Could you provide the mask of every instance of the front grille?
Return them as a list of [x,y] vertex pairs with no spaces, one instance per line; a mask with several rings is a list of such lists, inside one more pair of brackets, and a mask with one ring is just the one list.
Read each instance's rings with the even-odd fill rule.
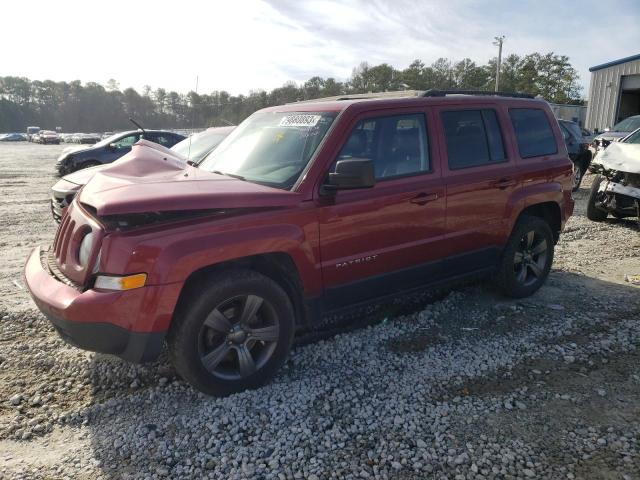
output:
[[80,291],[84,291],[83,290],[82,286],[78,284],[64,275],[60,270],[57,265],[53,253],[50,249],[42,249],[40,252],[40,259],[42,267],[52,276],[57,280],[64,284],[73,288]]
[[[76,202],[72,202],[67,208],[59,226],[51,250],[51,255],[55,260],[54,264],[61,273],[77,285],[86,285],[90,280],[92,268],[97,259],[104,232],[100,224],[96,221]],[[79,263],[78,254],[82,240],[89,232],[93,233],[91,252],[85,265]]]

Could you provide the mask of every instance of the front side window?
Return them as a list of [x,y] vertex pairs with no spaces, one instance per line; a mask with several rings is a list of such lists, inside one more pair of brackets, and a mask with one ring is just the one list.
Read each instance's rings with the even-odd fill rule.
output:
[[522,108],[509,109],[510,115],[518,145],[520,156],[523,158],[527,158],[550,155],[557,153],[557,147],[555,138],[550,124],[544,111],[540,109]]
[[290,189],[295,183],[323,139],[336,116],[336,112],[258,112],[244,121],[203,160],[199,167],[207,171],[238,176],[245,180],[285,189]]
[[495,111],[490,109],[481,110],[463,110],[443,111],[441,114],[446,142],[449,169],[453,170],[481,166],[505,161],[506,157],[501,132]]
[[361,120],[352,131],[349,138],[338,155],[338,160],[353,158],[370,158],[374,165],[376,179],[381,179],[423,173],[430,171],[429,153],[426,129],[425,118],[423,114],[413,114],[382,117]]
[[121,149],[130,148],[133,144],[137,142],[139,138],[139,135],[135,134],[137,135],[130,135],[123,138],[113,143],[116,149]]

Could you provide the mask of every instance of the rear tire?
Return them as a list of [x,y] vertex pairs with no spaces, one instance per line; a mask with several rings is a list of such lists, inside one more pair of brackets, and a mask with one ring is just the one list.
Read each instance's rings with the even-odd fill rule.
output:
[[602,222],[608,217],[608,213],[596,207],[596,201],[598,196],[600,184],[601,184],[604,178],[600,175],[596,175],[592,184],[589,197],[588,199],[586,213],[589,220],[597,222]]
[[576,161],[574,164],[574,172],[572,192],[575,192],[579,190],[583,178],[586,171],[586,167],[582,161]]
[[248,270],[227,270],[216,274],[193,288],[182,298],[167,339],[171,362],[181,377],[201,392],[214,396],[222,396],[262,386],[273,378],[286,360],[290,350],[295,329],[294,312],[288,296],[277,283],[261,274]]
[[515,298],[521,298],[531,295],[540,288],[545,281],[552,265],[554,252],[554,241],[552,231],[548,223],[544,220],[538,217],[524,215],[519,218],[503,251],[498,274],[498,284],[505,295]]

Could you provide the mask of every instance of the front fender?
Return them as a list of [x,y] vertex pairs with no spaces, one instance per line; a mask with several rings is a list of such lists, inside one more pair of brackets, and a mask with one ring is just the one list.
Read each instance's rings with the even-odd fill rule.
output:
[[192,273],[202,268],[246,257],[270,253],[284,253],[290,256],[296,266],[306,295],[318,295],[321,291],[320,267],[318,259],[318,229],[316,221],[272,224],[267,222],[256,221],[239,225],[229,222],[225,225],[212,224],[208,225],[199,224],[177,228],[166,234],[160,233],[156,227],[154,232],[141,235],[123,234],[113,234],[106,237],[103,246],[104,263],[100,267],[109,273],[124,274],[147,272],[147,284],[160,285],[185,281]]

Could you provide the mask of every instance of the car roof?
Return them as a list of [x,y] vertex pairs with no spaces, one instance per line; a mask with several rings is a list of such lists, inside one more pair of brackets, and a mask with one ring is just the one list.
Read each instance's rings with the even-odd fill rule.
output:
[[295,102],[263,109],[262,112],[333,112],[337,113],[349,109],[358,111],[371,109],[373,106],[377,109],[405,107],[420,105],[444,105],[484,103],[505,103],[510,104],[524,102],[530,102],[534,104],[547,104],[545,100],[537,98],[518,96],[506,96],[509,94],[493,94],[493,92],[479,92],[475,94],[457,93],[453,92],[434,96],[421,96],[426,92],[418,91],[406,91],[404,92],[385,92],[381,94],[368,94],[346,95],[321,99]]
[[[144,132],[149,133],[168,133],[178,135],[182,135],[176,132],[169,130],[146,129],[145,129],[144,128]],[[126,135],[143,132],[143,130],[141,129],[137,129],[135,130],[124,131],[118,132],[114,132],[113,135]]]

